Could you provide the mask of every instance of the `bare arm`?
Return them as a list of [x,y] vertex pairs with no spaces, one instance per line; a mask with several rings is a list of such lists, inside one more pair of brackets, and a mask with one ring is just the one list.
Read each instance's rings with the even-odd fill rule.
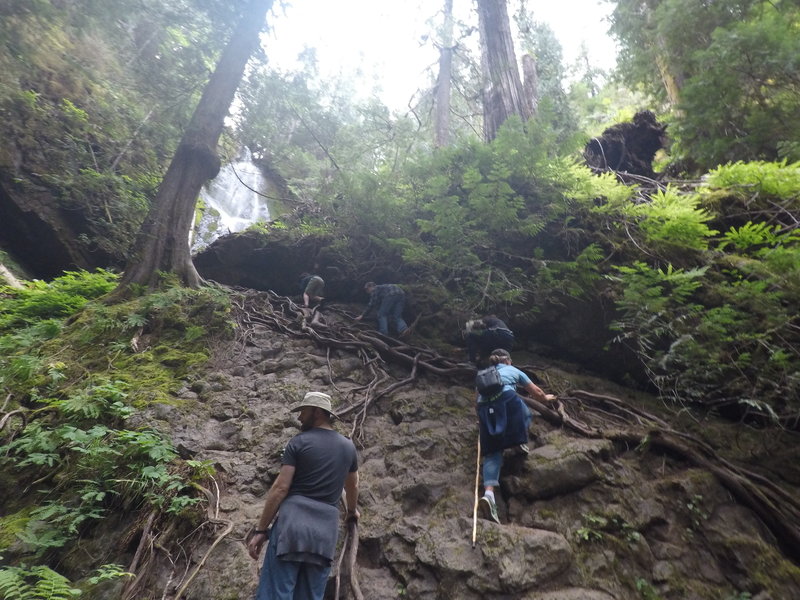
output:
[[524,389],[533,397],[541,402],[547,402],[555,400],[556,396],[551,394],[547,394],[533,382],[530,382],[524,386]]
[[358,471],[349,472],[345,480],[344,489],[346,496],[346,501],[347,517],[358,519],[360,516],[357,506],[359,491],[359,480]]
[[[288,494],[295,472],[295,467],[290,465],[283,465],[278,475],[267,494],[263,510],[256,529],[260,531],[266,530],[276,515],[279,507]],[[248,549],[250,556],[254,559],[258,559],[264,543],[267,539],[267,533],[256,533],[250,540],[248,544]]]

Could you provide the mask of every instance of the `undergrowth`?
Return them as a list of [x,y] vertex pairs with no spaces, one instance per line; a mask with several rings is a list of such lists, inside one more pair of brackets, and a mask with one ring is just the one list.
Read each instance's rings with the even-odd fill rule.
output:
[[[212,474],[206,463],[181,460],[165,435],[148,427],[130,428],[125,425],[135,412],[153,402],[176,402],[173,393],[197,366],[207,362],[209,341],[229,334],[228,297],[221,291],[210,288],[195,290],[172,286],[113,306],[96,301],[116,285],[116,275],[100,270],[93,272],[69,272],[51,282],[31,281],[22,289],[0,287],[0,387],[4,400],[0,409],[6,427],[0,430],[0,483],[14,483],[22,493],[6,495],[0,502],[0,550],[11,563],[0,569],[0,591],[8,598],[71,597],[95,584],[85,577],[77,587],[50,567],[112,512],[153,513],[163,520],[197,520],[200,501],[194,483]],[[106,568],[104,578],[116,571]]]
[[[617,266],[609,277],[612,282],[619,314],[615,324],[619,341],[630,344],[661,394],[676,401],[700,404],[726,415],[771,425],[790,425],[800,413],[800,300],[800,233],[798,229],[800,188],[797,182],[798,165],[782,163],[738,163],[713,170],[697,194],[676,196],[672,205],[685,204],[681,217],[653,241],[652,228],[643,225],[652,218],[653,202],[635,210],[646,217],[639,231],[632,234],[650,256]],[[663,246],[664,242],[695,252],[681,252],[682,263],[677,266]],[[704,225],[711,220],[719,232]],[[663,219],[663,209],[670,206],[662,204],[658,219]]]

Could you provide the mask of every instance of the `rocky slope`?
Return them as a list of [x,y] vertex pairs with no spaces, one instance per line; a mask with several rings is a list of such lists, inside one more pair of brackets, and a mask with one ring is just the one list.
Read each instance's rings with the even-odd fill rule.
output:
[[[477,434],[469,376],[460,381],[420,371],[414,380],[346,415],[338,430],[354,437],[360,452],[361,514],[357,575],[363,598],[573,600],[681,599],[784,600],[800,597],[800,570],[780,549],[774,535],[750,509],[744,506],[710,473],[650,447],[582,437],[537,418],[533,421],[530,455],[508,456],[502,473],[501,524],[478,521],[476,547],[471,546]],[[304,320],[296,330],[310,334],[304,339],[275,325],[270,304],[262,303],[263,314],[253,314],[236,344],[221,349],[212,370],[187,384],[172,404],[154,405],[142,419],[170,433],[183,455],[215,462],[220,489],[219,522],[199,544],[186,548],[188,563],[178,573],[196,566],[228,523],[232,530],[214,547],[182,598],[225,600],[252,597],[260,566],[248,557],[244,541],[260,512],[264,495],[278,471],[281,448],[298,430],[288,407],[310,389],[331,393],[340,410],[408,378],[412,368],[382,361],[354,342],[350,347],[324,342],[345,331],[339,312],[327,311],[319,325]],[[547,388],[569,398],[569,388],[601,389],[624,400],[635,400],[631,392],[548,363],[546,358],[517,354],[517,366],[535,365]],[[141,597],[170,597],[181,581],[175,566],[162,558]],[[567,398],[563,408],[579,418],[587,407]],[[340,598],[354,597],[343,576]],[[386,376],[376,384],[375,366],[384,369]],[[428,355],[411,339],[418,357]]]

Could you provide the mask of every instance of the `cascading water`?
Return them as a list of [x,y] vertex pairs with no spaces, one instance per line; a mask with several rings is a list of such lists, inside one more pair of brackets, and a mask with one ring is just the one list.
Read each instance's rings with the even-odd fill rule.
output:
[[260,195],[266,187],[265,178],[256,165],[252,162],[250,152],[246,151],[238,160],[222,167],[216,178],[206,184],[199,195],[203,206],[202,215],[193,232],[191,240],[192,254],[202,250],[220,236],[241,231],[256,222],[269,220],[270,212],[266,198]]

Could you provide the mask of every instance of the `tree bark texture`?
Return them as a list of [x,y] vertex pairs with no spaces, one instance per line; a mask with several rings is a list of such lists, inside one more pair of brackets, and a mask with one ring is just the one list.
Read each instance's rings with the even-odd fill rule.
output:
[[[682,85],[682,77],[673,67],[669,59],[669,52],[668,45],[662,34],[656,32],[654,35],[653,50],[655,61],[669,102],[672,108],[677,108],[680,100],[680,93]],[[649,29],[655,31],[656,29],[654,9],[647,8],[646,17],[646,22]]]
[[538,87],[538,73],[535,60],[529,53],[522,56],[522,64],[524,81],[523,86],[524,92],[524,96],[529,112],[529,116],[535,116],[538,111],[539,92]]
[[444,13],[444,20],[442,34],[442,44],[440,51],[438,77],[436,87],[434,119],[435,117],[435,145],[442,148],[450,143],[450,104],[452,73],[453,41],[453,0],[445,0]]
[[225,119],[250,57],[259,44],[259,34],[274,0],[251,0],[243,11],[241,19],[222,54],[197,106],[159,188],[137,238],[123,277],[115,293],[124,294],[130,284],[135,283],[151,288],[158,285],[161,271],[176,274],[184,285],[195,287],[202,281],[190,258],[189,233],[192,226],[196,201],[203,184],[217,175],[221,166],[216,146],[223,129]]
[[484,136],[487,141],[494,139],[501,125],[512,115],[519,115],[524,122],[530,115],[529,105],[526,101],[515,54],[506,4],[506,0],[477,0],[482,56],[481,62],[484,75],[483,98],[484,126]]

